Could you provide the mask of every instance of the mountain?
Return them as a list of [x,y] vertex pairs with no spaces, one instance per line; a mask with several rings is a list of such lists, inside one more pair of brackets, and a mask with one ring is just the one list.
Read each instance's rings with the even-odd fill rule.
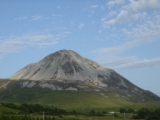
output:
[[37,80],[78,80],[83,81],[87,80],[88,81],[92,81],[95,83],[102,83],[98,80],[101,78],[106,77],[104,76],[109,77],[111,73],[114,71],[103,67],[102,66],[95,62],[82,57],[77,53],[73,51],[69,50],[61,50],[59,51],[54,53],[47,56],[43,59],[36,63],[28,65],[24,68],[19,71],[10,77],[10,79],[18,79]]
[[[0,85],[0,88],[4,88],[10,91],[4,93],[0,93],[0,100],[4,101],[5,100],[10,101],[10,100],[14,101],[16,99],[21,99],[20,91],[28,89],[28,91],[37,89],[48,89],[52,91],[74,91],[78,94],[81,92],[94,92],[107,100],[110,95],[111,97],[118,100],[133,101],[147,101],[160,100],[160,97],[149,91],[144,90],[133,84],[122,76],[115,72],[114,70],[106,68],[95,62],[91,60],[84,58],[77,53],[73,51],[69,50],[61,50],[47,56],[38,62],[36,63],[30,64],[20,70],[8,78],[10,79]],[[31,98],[34,102],[33,98],[38,94],[34,94]],[[36,92],[34,91],[28,94],[32,94]],[[41,98],[39,95],[37,98]],[[20,96],[16,98],[15,96]],[[16,91],[13,93],[11,92]]]

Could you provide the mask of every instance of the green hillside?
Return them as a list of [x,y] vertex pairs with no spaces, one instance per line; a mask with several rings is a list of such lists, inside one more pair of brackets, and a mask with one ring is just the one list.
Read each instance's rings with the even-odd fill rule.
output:
[[160,101],[146,102],[132,102],[125,100],[120,97],[118,97],[114,94],[109,93],[105,92],[90,92],[70,91],[53,91],[48,89],[32,88],[22,88],[24,89],[20,89],[4,90],[4,89],[0,91],[0,102],[8,102],[21,104],[22,103],[40,104],[44,105],[45,104],[50,105],[67,110],[87,111],[90,110],[94,109],[99,110],[113,110],[118,109],[123,107],[128,108],[130,107],[133,108],[137,109],[143,107],[150,107],[148,108],[160,107]]
[[[133,102],[129,100],[127,100],[123,94],[115,92],[99,91],[70,91],[72,90],[66,91],[56,91],[48,89],[36,88],[16,88],[16,86],[12,87],[14,88],[7,89],[3,87],[0,88],[0,103],[5,102],[21,104],[24,103],[33,104],[50,105],[67,110],[72,110],[81,111],[86,112],[84,111],[95,110],[119,110],[119,108],[131,108],[138,109],[144,107],[153,108],[160,107],[160,101],[153,101],[147,102],[143,101],[138,101],[138,97],[132,98],[137,102]],[[0,86],[2,86],[9,81],[7,80],[0,80]]]
[[13,109],[6,107],[5,107],[1,105],[0,106],[0,114],[5,112],[6,114],[6,112],[9,113],[15,113],[19,111],[14,109]]

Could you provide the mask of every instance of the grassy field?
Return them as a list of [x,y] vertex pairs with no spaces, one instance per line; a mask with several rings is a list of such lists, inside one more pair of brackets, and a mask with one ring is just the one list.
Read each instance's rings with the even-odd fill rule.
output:
[[[117,115],[111,114],[106,114],[108,113],[104,114],[103,116],[97,116],[81,115],[59,115],[61,116],[57,115],[49,116],[50,115],[45,115],[45,117],[55,118],[55,120],[131,120],[132,114],[128,113],[125,114],[117,113]],[[8,116],[13,116],[11,115],[18,116],[25,116],[25,114],[18,114],[18,112],[21,112],[15,109],[11,109],[3,106],[1,104],[0,107],[0,117],[3,113],[4,114]],[[43,117],[43,112],[42,114],[38,114],[35,113],[31,114],[27,114],[27,116],[30,116],[32,118],[37,118],[37,117],[42,119]]]
[[0,114],[5,113],[15,113],[19,111],[17,110],[8,108],[1,105],[0,106]]
[[[144,102],[133,102],[118,98],[116,98],[114,94],[103,92],[103,94],[102,96],[102,92],[90,92],[70,91],[52,91],[48,89],[41,89],[35,88],[29,89],[25,88],[23,89],[19,89],[7,90],[1,89],[0,92],[0,102],[8,102],[20,104],[23,103],[37,104],[46,105],[50,105],[67,110],[74,110],[78,111],[83,112],[91,110],[102,111],[112,111],[119,110],[119,108],[131,108],[138,109],[143,107],[152,108],[160,107],[160,101]],[[105,97],[104,96],[104,95],[108,97],[107,98]]]
[[[88,116],[84,115],[62,115],[58,116],[58,115],[49,116],[45,115],[46,117],[55,118],[55,120],[131,120],[132,114],[128,113],[125,114],[117,113],[117,116],[116,116],[112,114],[105,114],[102,116],[90,116],[86,115]],[[21,111],[19,111],[15,109],[11,109],[3,106],[1,104],[0,107],[0,117],[3,114],[11,116],[13,115],[16,116],[24,116],[24,114],[16,114]],[[39,114],[29,114],[26,116],[31,116],[31,118],[37,118],[37,117],[42,119],[43,117],[42,113],[41,115]]]

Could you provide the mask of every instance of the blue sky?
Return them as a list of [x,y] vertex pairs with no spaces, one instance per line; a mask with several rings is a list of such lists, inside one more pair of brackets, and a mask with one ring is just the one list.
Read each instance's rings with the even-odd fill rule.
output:
[[142,88],[153,92],[160,96],[160,0],[33,0],[12,0],[4,1],[0,1],[0,78],[6,78],[25,66],[38,61],[49,54],[62,49],[67,49],[75,51],[84,57],[88,58],[97,62],[108,68],[112,68],[113,69],[136,85]]

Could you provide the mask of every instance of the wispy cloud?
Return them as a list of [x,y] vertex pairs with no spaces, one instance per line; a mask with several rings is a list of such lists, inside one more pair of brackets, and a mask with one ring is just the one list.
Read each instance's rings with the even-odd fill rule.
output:
[[149,59],[138,60],[131,62],[128,61],[128,63],[120,64],[121,65],[112,66],[113,69],[120,70],[130,70],[137,69],[152,68],[160,68],[160,57],[155,58]]
[[91,8],[98,8],[100,6],[96,5],[92,5]]
[[3,55],[10,53],[17,52],[19,50],[22,43],[21,41],[17,40],[15,39],[17,38],[11,38],[7,40],[0,40],[0,56]]
[[102,51],[100,54],[102,55],[97,59],[96,60],[100,63],[109,68],[119,71],[125,71],[139,69],[147,69],[156,68],[160,68],[160,57],[145,59],[140,59],[134,56],[125,57],[121,57],[117,55],[109,55],[104,53],[103,55]]
[[[150,21],[148,21],[150,25],[149,24],[150,28],[146,25],[139,26],[136,28],[134,28],[130,31],[125,31],[124,29],[125,36],[126,36],[128,40],[122,44],[116,46],[105,48],[101,48],[94,51],[94,53],[100,56],[97,58],[97,62],[98,61],[107,67],[109,67],[116,70],[126,70],[130,69],[151,68],[156,68],[154,67],[160,68],[160,64],[158,63],[160,59],[158,56],[158,58],[144,59],[139,59],[139,58],[134,56],[124,57],[120,56],[128,50],[131,49],[136,49],[136,47],[143,45],[152,43],[159,40],[160,34],[160,25],[156,25],[156,21],[155,20],[155,24]],[[157,67],[156,65],[157,63]]]
[[27,47],[33,47],[42,48],[56,45],[62,38],[72,33],[68,31],[63,31],[65,32],[62,32],[56,35],[50,34],[27,34],[20,36],[14,36],[7,38],[0,39],[0,56],[3,56],[10,53],[18,52]]
[[[21,16],[14,19],[17,20],[25,20],[27,19],[31,21],[41,20],[48,19],[50,18],[45,16],[39,15],[34,15],[32,16]],[[52,15],[52,17],[60,17],[60,15]]]
[[48,19],[48,17],[43,16],[39,15],[35,15],[33,16],[32,16],[31,20],[34,21],[39,20]]
[[5,54],[10,53],[17,52],[22,49],[22,48],[27,46],[38,47],[43,47],[51,45],[55,45],[58,41],[58,38],[57,38],[52,35],[48,34],[46,35],[30,35],[16,36],[8,38],[1,40],[0,41],[0,54]]
[[107,17],[110,17],[108,18],[112,17],[118,13],[116,11],[112,11],[108,13]]
[[22,16],[20,17],[14,19],[16,20],[24,20],[28,18],[27,16]]
[[132,13],[126,10],[122,10],[117,16],[116,18],[108,20],[104,22],[105,28],[106,28],[112,25],[126,23],[124,22],[128,22],[140,19],[145,18],[145,17],[147,13],[146,12],[138,13]]
[[127,10],[134,11],[136,12],[139,12],[146,9],[155,9],[160,7],[160,1],[158,0],[130,0],[130,4],[129,4],[123,7]]
[[19,37],[16,38],[20,40],[21,38],[23,41],[23,45],[25,45],[35,47],[44,47],[54,45],[57,43],[60,38],[58,37],[56,37],[50,34],[47,34],[43,35],[26,35]]
[[82,23],[77,27],[80,29],[82,29],[84,26],[84,24]]
[[62,15],[56,14],[52,14],[52,17],[62,17]]
[[111,1],[107,2],[107,6],[110,7],[114,6],[116,4],[124,4],[125,0],[109,0]]
[[[152,11],[152,15],[154,13],[153,10],[155,10],[160,9],[160,1],[156,0],[150,1],[152,0],[130,0],[129,3],[129,4],[122,6],[120,10],[115,17],[115,18],[110,19],[106,18],[102,21],[104,26],[104,28],[108,28],[109,27],[117,24],[121,24],[126,22],[137,21],[135,20],[139,20],[143,19],[141,20],[147,19],[147,12],[144,12],[149,10]],[[112,0],[107,3],[107,5],[111,7],[112,6],[119,3],[123,3],[125,1],[121,0]],[[108,14],[107,18],[109,16]]]
[[143,39],[139,39],[141,40],[136,40],[128,41],[120,45],[112,47],[106,48],[101,48],[94,51],[95,52],[99,54],[104,54],[112,56],[111,55],[113,56],[114,54],[114,56],[119,54],[129,49],[134,48],[141,45],[150,43],[155,41],[155,39],[147,39],[149,40]]

